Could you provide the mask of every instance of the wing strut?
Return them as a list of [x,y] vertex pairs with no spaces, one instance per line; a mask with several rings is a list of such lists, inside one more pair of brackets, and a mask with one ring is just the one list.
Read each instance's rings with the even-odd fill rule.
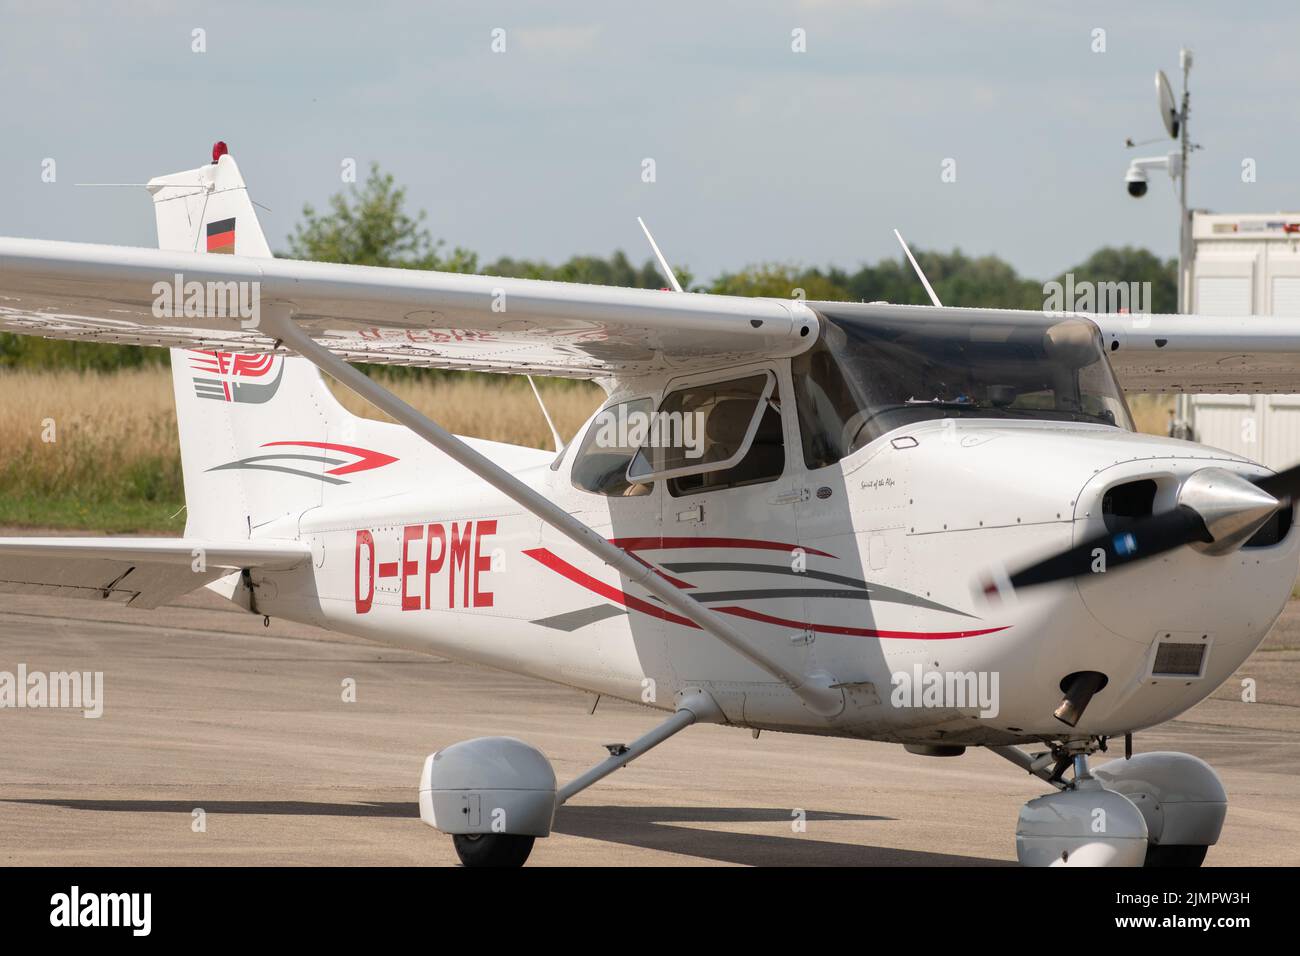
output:
[[843,692],[830,689],[831,678],[815,681],[789,670],[753,644],[731,624],[661,577],[652,566],[642,563],[450,433],[324,347],[298,326],[285,308],[264,306],[260,328],[411,430],[439,450],[627,578],[636,583],[703,630],[787,686],[815,713],[830,718],[843,710]]
[[564,443],[531,375],[526,375],[527,379],[553,438],[554,450],[558,453],[564,449]]

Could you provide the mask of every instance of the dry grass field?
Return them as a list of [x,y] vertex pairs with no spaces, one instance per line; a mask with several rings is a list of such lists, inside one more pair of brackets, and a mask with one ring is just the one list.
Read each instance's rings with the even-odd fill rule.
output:
[[[163,367],[107,373],[0,371],[0,524],[116,531],[182,531],[184,522],[182,487],[170,372]],[[391,379],[388,384],[399,396],[458,433],[547,449],[553,442],[527,382],[520,378],[469,375],[442,379]],[[538,385],[563,437],[568,440],[596,407],[603,393],[591,383],[539,379]],[[1136,395],[1131,404],[1140,430],[1164,434],[1172,399]],[[347,390],[334,386],[335,394],[350,411],[370,417],[383,416]]]
[[[182,531],[184,523],[182,485],[170,370],[161,367],[108,373],[0,371],[0,524],[114,531]],[[388,383],[396,394],[458,433],[547,449],[554,443],[525,379],[466,376],[441,380],[393,379]],[[591,383],[538,380],[538,385],[563,437],[567,440],[595,409],[604,392]],[[344,389],[335,386],[335,393],[353,413],[383,418],[382,414]]]

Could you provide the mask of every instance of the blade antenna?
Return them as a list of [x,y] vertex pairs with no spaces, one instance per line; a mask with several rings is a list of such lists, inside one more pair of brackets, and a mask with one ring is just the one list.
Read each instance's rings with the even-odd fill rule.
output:
[[554,448],[557,453],[563,450],[564,444],[558,431],[534,381],[532,375],[527,375],[526,377],[545,419],[552,436],[554,444]]
[[662,270],[665,274],[674,291],[679,293],[684,291],[642,218],[638,216],[637,220],[645,235]]
[[924,287],[933,305],[942,308],[942,304],[911,251],[907,244],[897,229],[893,229],[895,234],[913,268]]

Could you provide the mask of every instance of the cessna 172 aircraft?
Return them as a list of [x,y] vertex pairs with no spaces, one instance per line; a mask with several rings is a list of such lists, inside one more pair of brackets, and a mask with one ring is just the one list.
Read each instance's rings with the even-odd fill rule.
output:
[[[1215,771],[1194,756],[1131,752],[1131,734],[1182,714],[1226,680],[1263,640],[1289,598],[1300,559],[1291,516],[1300,470],[1277,473],[1223,450],[1135,433],[1122,390],[1224,393],[1300,391],[1300,322],[1283,318],[1103,315],[737,298],[272,259],[235,161],[220,143],[211,165],[151,180],[160,250],[0,238],[0,329],[37,336],[170,347],[188,513],[184,538],[0,538],[0,588],[156,607],[203,585],[247,609],[649,705],[667,714],[656,727],[562,787],[542,753],[515,738],[481,738],[448,746],[426,759],[418,791],[422,820],[450,835],[466,865],[520,865],[572,796],[695,723],[895,742],[922,756],[986,747],[1043,781],[1046,793],[1023,807],[1015,839],[1025,865],[1198,865],[1220,834],[1227,798]],[[352,361],[595,379],[609,392],[601,410],[558,454],[452,435],[353,367]],[[354,418],[330,395],[324,371],[401,423]],[[993,702],[960,692],[992,674],[1000,691]],[[1124,738],[1126,754],[1090,768],[1089,757]],[[636,436],[632,422],[668,423]]]

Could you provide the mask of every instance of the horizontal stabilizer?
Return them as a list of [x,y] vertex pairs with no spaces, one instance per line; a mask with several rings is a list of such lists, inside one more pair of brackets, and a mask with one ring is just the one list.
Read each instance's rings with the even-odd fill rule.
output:
[[106,600],[141,608],[155,608],[215,580],[244,569],[289,570],[311,559],[309,546],[295,541],[221,541],[193,538],[0,538],[0,593],[38,594]]

